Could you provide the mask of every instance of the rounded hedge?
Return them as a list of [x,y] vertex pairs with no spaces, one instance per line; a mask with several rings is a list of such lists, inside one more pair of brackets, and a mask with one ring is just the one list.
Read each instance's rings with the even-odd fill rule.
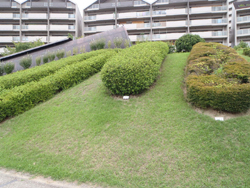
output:
[[186,34],[184,35],[177,40],[176,40],[175,44],[177,52],[181,52],[184,51],[189,52],[191,51],[193,46],[198,43],[201,42],[205,42],[205,40],[198,35]]
[[146,42],[144,43],[138,44],[126,49],[122,50],[119,54],[112,58],[109,62],[105,64],[101,72],[101,77],[103,82],[108,89],[114,94],[123,95],[138,94],[149,88],[153,83],[156,79],[159,73],[159,70],[164,59],[168,53],[168,47],[167,43],[161,42]]
[[193,104],[199,107],[206,108],[211,107],[215,109],[234,113],[247,111],[250,107],[250,63],[246,61],[243,57],[239,56],[235,50],[229,47],[216,43],[199,43],[194,46],[188,59],[188,63],[186,69],[186,73],[187,99]]

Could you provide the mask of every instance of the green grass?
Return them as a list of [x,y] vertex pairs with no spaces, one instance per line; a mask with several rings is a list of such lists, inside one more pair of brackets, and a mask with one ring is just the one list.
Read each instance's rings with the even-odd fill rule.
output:
[[155,187],[160,188],[171,187],[237,187],[241,188],[250,186],[250,116],[241,117],[222,122],[215,121],[210,117],[197,113],[187,103],[184,98],[182,89],[184,69],[188,53],[170,54],[162,68],[161,74],[154,87],[138,97],[133,97],[128,101],[124,101],[118,98],[113,98],[102,83],[98,74],[78,85],[59,94],[52,99],[19,116],[0,124],[0,166],[46,176],[50,176],[55,179],[63,179],[82,182],[90,182],[109,187]]
[[238,50],[237,52],[249,62],[250,62],[250,57],[248,56],[243,55],[243,50]]

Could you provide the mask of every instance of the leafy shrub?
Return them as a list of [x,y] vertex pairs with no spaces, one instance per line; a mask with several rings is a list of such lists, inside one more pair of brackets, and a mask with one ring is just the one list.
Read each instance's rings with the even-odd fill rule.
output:
[[212,107],[212,108],[224,111],[233,112],[242,112],[248,110],[250,107],[250,64],[243,57],[239,56],[235,50],[229,47],[216,43],[198,43],[193,48],[188,59],[188,63],[186,69],[186,73],[187,99],[193,104],[199,107],[204,108]]
[[4,68],[3,64],[0,64],[0,75],[1,77],[4,73]]
[[47,52],[43,57],[43,63],[45,64],[49,62],[49,56]]
[[241,40],[239,44],[233,48],[236,50],[241,49],[242,47],[242,49],[250,47],[250,46],[247,46],[249,45],[245,42]]
[[82,46],[80,49],[80,53],[85,53],[85,46]]
[[78,54],[78,47],[74,47],[73,50],[73,54],[76,55]]
[[124,95],[134,94],[138,94],[149,88],[157,78],[163,60],[168,53],[168,47],[166,43],[162,42],[146,42],[131,47],[123,50],[117,55],[112,58],[109,62],[105,64],[101,72],[101,77],[104,84],[113,94]]
[[5,118],[20,114],[29,109],[33,107],[37,104],[41,102],[45,101],[61,90],[66,89],[78,83],[96,73],[100,71],[102,67],[109,58],[115,54],[115,51],[107,51],[99,55],[93,57],[86,61],[73,64],[69,66],[66,66],[55,73],[42,79],[38,82],[34,81],[18,87],[16,87],[0,94],[0,121],[4,120]]
[[49,61],[54,61],[56,56],[55,52],[48,52],[48,57]]
[[90,46],[90,47],[92,51],[97,50],[104,49],[105,45],[105,39],[97,39],[99,40],[95,40],[91,41]]
[[23,57],[20,62],[20,66],[21,66],[25,69],[27,69],[31,66],[32,62],[32,57],[28,55],[28,56]]
[[110,49],[112,44],[110,40],[109,40],[107,45],[108,47],[108,49]]
[[65,50],[63,49],[59,50],[57,50],[56,55],[58,59],[58,60],[63,58],[65,55]]
[[124,45],[127,49],[130,45],[130,40],[125,40],[124,43]]
[[123,38],[117,37],[116,37],[113,42],[116,48],[121,48],[121,46],[123,42]]
[[172,42],[167,42],[169,49],[169,54],[176,52],[175,51],[175,44],[174,46]]
[[193,46],[198,43],[201,42],[205,42],[205,40],[198,35],[186,34],[184,35],[177,40],[176,40],[175,44],[177,52],[181,52],[184,51],[189,52],[191,51]]
[[11,72],[14,70],[15,66],[16,65],[11,62],[9,62],[5,64],[4,67],[4,72],[7,74],[13,73]]
[[72,56],[48,63],[49,64],[44,64],[41,66],[34,67],[30,69],[27,69],[22,71],[16,72],[12,74],[1,77],[0,78],[0,86],[6,89],[9,89],[18,86],[23,85],[29,82],[36,81],[40,80],[40,79],[52,74],[64,67],[68,65],[71,65],[88,59],[94,56],[102,54],[106,52],[106,50],[98,50],[100,51],[95,51],[74,56]]
[[38,67],[41,63],[41,56],[40,56],[36,58],[36,64]]
[[243,55],[249,56],[250,58],[250,48],[247,48],[243,49]]
[[71,56],[71,51],[70,50],[68,51],[67,52],[66,54],[68,58],[69,57]]

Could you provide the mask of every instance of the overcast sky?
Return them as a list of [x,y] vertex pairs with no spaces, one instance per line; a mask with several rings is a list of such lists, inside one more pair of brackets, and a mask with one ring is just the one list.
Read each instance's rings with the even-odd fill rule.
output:
[[[90,5],[97,0],[71,0],[74,2],[78,5],[81,13],[83,12],[83,9]],[[154,2],[156,0],[144,0],[150,3]],[[15,0],[18,1],[20,3],[24,2],[26,0]]]

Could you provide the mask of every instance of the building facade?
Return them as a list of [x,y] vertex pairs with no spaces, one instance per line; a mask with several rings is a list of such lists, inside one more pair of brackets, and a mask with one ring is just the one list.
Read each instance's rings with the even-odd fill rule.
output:
[[82,28],[83,20],[77,5],[69,0],[28,0],[20,4],[14,0],[0,0],[0,48],[8,45],[12,46],[14,42],[29,42],[34,41],[40,38],[44,43],[48,43],[58,41],[67,38],[69,32],[76,37],[82,36]]
[[204,0],[159,0],[152,4],[147,3],[141,0],[98,0],[84,10],[84,34],[85,36],[111,29],[123,25],[127,30],[131,40],[133,42],[146,39],[155,41],[159,40],[166,41],[174,41],[186,33],[197,34],[209,42],[218,42],[226,45],[230,45],[229,36],[229,0],[218,0],[214,1]]
[[239,2],[234,2],[232,18],[232,30],[231,34],[232,46],[238,45],[240,42],[241,41],[247,42],[250,47],[250,1],[241,1]]

